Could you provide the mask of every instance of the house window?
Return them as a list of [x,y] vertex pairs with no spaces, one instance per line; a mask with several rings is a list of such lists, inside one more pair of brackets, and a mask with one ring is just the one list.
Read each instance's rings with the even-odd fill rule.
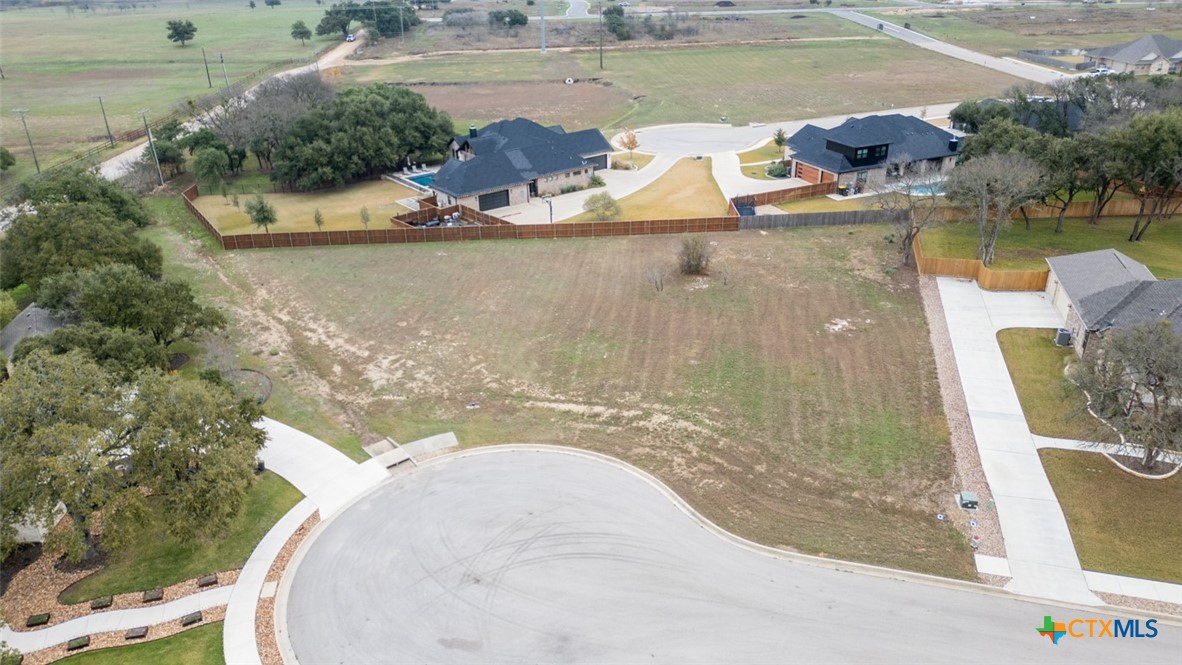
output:
[[868,154],[868,148],[860,148],[856,150],[855,155],[855,159],[861,160],[867,158]]
[[887,152],[887,146],[879,146],[875,148],[874,155],[877,158],[884,157]]

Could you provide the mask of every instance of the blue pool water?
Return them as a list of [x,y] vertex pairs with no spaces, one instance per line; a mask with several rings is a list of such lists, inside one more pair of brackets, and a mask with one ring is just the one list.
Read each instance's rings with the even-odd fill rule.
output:
[[434,173],[427,173],[408,177],[409,180],[425,187],[430,187],[434,179]]
[[942,184],[936,184],[932,185],[918,185],[911,188],[912,193],[918,195],[923,195],[934,194],[938,196],[943,195]]

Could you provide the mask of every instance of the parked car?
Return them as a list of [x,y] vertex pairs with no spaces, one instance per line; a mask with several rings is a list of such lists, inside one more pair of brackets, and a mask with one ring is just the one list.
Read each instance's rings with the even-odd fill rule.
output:
[[629,2],[625,1],[621,2],[617,2],[618,6],[626,8],[631,6]]
[[356,38],[354,34],[348,34],[346,38],[346,42],[354,42]]
[[1097,76],[1113,74],[1114,71],[1106,67],[1098,67],[1091,70],[1089,74],[1093,76]]

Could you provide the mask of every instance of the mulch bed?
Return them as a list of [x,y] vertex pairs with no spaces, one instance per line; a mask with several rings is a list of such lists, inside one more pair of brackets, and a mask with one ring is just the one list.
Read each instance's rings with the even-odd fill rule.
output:
[[[260,598],[256,610],[256,637],[260,657],[264,665],[284,665],[278,646],[274,628],[274,619],[275,597]],[[293,555],[305,538],[320,520],[319,511],[311,515],[293,534],[274,561],[265,579],[269,582],[278,582],[282,577]]]
[[181,626],[181,621],[177,619],[158,625],[150,627],[146,637],[130,640],[126,638],[127,631],[122,630],[90,635],[90,646],[74,651],[67,651],[67,646],[63,644],[39,651],[24,654],[22,665],[45,665],[77,653],[87,652],[106,648],[123,646],[170,637],[183,631],[222,621],[225,615],[225,605],[202,611],[203,620],[189,626]]

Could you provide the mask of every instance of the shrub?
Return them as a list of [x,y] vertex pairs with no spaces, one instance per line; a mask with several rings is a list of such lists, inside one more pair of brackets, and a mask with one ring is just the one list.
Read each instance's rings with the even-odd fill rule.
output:
[[509,9],[511,10],[497,10],[488,13],[488,21],[491,27],[502,27],[523,26],[528,24],[528,18],[523,13],[517,10]]
[[602,178],[597,173],[591,177],[590,182],[590,187],[604,187],[606,184]]
[[696,235],[683,236],[678,257],[678,265],[682,274],[691,275],[702,275],[708,273],[709,265],[713,252],[709,243],[704,236]]
[[614,170],[632,170],[632,164],[628,161],[623,160],[619,159],[612,159],[611,164],[611,168]]
[[560,188],[560,194],[566,194],[575,192],[580,191],[582,187],[575,185],[568,185]]
[[765,168],[765,172],[769,177],[780,178],[787,177],[788,173],[787,167],[781,162],[776,162]]
[[591,196],[584,202],[583,207],[584,211],[591,213],[598,219],[602,221],[615,218],[620,214],[621,210],[617,201],[607,192],[603,192]]

